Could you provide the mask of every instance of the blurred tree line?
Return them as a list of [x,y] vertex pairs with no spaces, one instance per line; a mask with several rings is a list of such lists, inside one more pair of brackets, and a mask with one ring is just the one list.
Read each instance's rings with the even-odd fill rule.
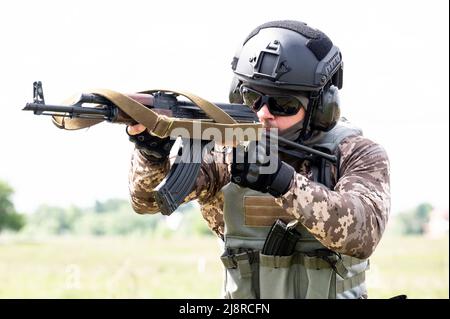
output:
[[399,232],[404,235],[423,235],[425,232],[426,226],[430,220],[430,214],[433,209],[432,205],[428,203],[422,203],[414,208],[406,211],[400,212],[396,217],[397,227]]
[[[150,215],[139,215],[134,212],[128,200],[122,199],[111,199],[104,201],[97,201],[92,207],[82,208],[76,206],[62,207],[43,205],[38,208],[34,213],[25,215],[17,212],[11,199],[14,190],[6,183],[0,180],[0,233],[4,230],[17,231],[34,234],[62,235],[66,234],[79,235],[93,235],[97,236],[108,235],[155,234],[169,236],[175,233],[207,235],[212,234],[202,217],[197,202],[192,202],[181,206],[177,212],[168,217],[160,214]],[[405,235],[420,235],[424,233],[425,227],[430,219],[430,213],[434,207],[428,203],[422,203],[414,208],[400,213],[394,216],[396,232]]]
[[122,199],[110,199],[103,201],[96,201],[92,207],[83,207],[71,206],[65,207],[42,205],[31,214],[17,214],[11,199],[13,192],[12,188],[4,182],[0,182],[0,232],[4,230],[17,231],[30,235],[93,235],[97,236],[110,235],[138,235],[153,234],[165,236],[170,236],[176,233],[183,234],[212,235],[201,215],[198,204],[194,202],[183,205],[169,217],[160,214],[148,215],[140,215],[134,212],[128,200]]
[[7,229],[14,231],[20,230],[25,224],[25,220],[24,216],[16,211],[13,203],[11,197],[13,194],[13,189],[6,183],[0,180],[0,232]]

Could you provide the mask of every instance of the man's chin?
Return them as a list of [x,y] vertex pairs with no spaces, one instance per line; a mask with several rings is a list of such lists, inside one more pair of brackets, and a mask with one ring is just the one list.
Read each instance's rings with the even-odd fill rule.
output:
[[266,124],[268,123],[263,123],[263,127],[265,130],[276,129],[277,127],[276,125]]
[[276,127],[263,127],[265,134],[277,134],[278,136],[279,132],[279,129]]

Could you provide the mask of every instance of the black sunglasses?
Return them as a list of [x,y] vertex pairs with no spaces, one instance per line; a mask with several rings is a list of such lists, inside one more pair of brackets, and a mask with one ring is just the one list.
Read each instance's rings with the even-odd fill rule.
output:
[[264,104],[267,104],[269,110],[272,115],[281,116],[289,116],[297,114],[300,109],[303,105],[301,101],[297,97],[290,95],[268,95],[264,94],[246,86],[240,86],[240,93],[243,99],[245,105],[249,106],[252,110],[256,112],[260,110]]

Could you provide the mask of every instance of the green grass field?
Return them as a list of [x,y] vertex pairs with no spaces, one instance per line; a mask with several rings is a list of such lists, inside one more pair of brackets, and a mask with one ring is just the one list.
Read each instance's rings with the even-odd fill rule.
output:
[[[221,298],[222,266],[218,259],[220,253],[219,244],[214,237],[188,238],[96,238],[56,237],[51,239],[27,241],[19,238],[2,236],[0,240],[0,298]],[[411,298],[449,298],[448,271],[448,236],[437,240],[428,239],[421,237],[385,237],[371,260],[371,269],[368,273],[369,294],[370,298],[385,298],[400,294],[406,294]]]

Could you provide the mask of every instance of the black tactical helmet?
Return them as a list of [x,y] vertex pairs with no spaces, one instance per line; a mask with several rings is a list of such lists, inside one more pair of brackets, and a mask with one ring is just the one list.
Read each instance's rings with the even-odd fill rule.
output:
[[269,22],[262,25],[253,30],[244,42],[242,47],[232,62],[232,68],[238,79],[250,85],[265,86],[300,91],[318,91],[331,81],[339,90],[342,86],[342,59],[342,57],[339,50],[323,32],[311,28],[302,22],[287,20]]
[[[250,33],[233,59],[232,66],[235,75],[229,97],[239,104],[238,89],[241,84],[245,84],[249,86],[264,87],[281,90],[298,91],[305,93],[309,98],[304,126],[305,130],[310,129],[318,129],[326,131],[334,127],[339,117],[339,110],[337,90],[342,88],[343,80],[343,65],[341,52],[323,32],[312,28],[299,21],[286,20],[268,22],[258,27]],[[322,118],[325,113],[327,118]],[[327,105],[322,104],[326,101]],[[329,105],[332,109],[328,109]]]

